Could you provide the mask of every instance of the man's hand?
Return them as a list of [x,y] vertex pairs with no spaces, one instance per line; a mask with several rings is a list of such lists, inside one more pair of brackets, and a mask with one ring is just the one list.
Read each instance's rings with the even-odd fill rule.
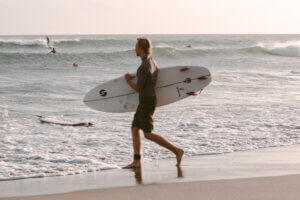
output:
[[135,78],[136,77],[128,73],[127,72],[124,76],[126,81],[131,88],[136,91],[139,92],[140,88],[139,86],[131,81],[131,79]]
[[135,77],[136,76],[131,75],[130,73],[126,73],[124,76],[126,81],[128,82],[129,81]]

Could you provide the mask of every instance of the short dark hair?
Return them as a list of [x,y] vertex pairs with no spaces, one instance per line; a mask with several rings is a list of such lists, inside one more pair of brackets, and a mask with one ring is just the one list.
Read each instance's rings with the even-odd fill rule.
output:
[[144,37],[138,37],[137,39],[137,43],[139,48],[142,48],[143,52],[147,55],[150,55],[152,52],[152,46],[151,42],[148,38]]

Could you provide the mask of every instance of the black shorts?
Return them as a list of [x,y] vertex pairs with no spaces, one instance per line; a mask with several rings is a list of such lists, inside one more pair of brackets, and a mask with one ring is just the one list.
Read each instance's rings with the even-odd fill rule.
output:
[[156,100],[156,96],[152,97],[150,97],[140,98],[138,107],[137,108],[132,124],[132,126],[143,130],[144,133],[148,133],[152,132],[153,128],[153,121],[152,117],[154,113],[157,101]]

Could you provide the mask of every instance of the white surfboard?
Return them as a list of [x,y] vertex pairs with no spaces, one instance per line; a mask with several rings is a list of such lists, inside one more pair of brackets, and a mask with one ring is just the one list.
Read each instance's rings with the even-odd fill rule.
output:
[[[159,68],[158,76],[156,86],[157,106],[163,106],[178,101],[204,89],[211,81],[211,75],[208,69],[203,67],[189,66],[176,66],[178,67]],[[136,110],[139,102],[138,97],[138,93],[129,86],[125,80],[124,76],[111,80],[99,85],[88,92],[82,101],[89,107],[96,110],[106,112],[113,112],[117,113],[124,112],[131,112]],[[136,83],[136,76],[132,81]]]

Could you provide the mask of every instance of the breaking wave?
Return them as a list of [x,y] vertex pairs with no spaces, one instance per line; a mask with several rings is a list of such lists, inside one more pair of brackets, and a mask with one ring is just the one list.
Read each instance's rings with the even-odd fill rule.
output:
[[[228,46],[220,47],[212,46],[187,48],[183,46],[178,48],[179,44],[174,43],[170,44],[159,43],[153,46],[153,51],[156,56],[196,56],[213,55],[246,54],[269,54],[277,56],[300,57],[300,41],[290,41],[286,42],[273,42],[269,43],[261,42],[255,45],[249,46],[230,47]],[[134,49],[133,48],[135,41],[132,40],[108,38],[104,39],[86,39],[77,37],[79,38],[55,38],[51,40],[50,45],[58,48],[58,55],[59,53],[59,48],[63,48],[65,47],[78,49],[77,55],[83,53],[80,49],[85,49],[94,46],[97,50],[99,47],[99,52],[84,52],[84,54],[94,55],[107,57],[108,56],[124,56],[133,53]],[[30,49],[33,48],[46,47],[46,40],[42,38],[30,39],[2,39],[0,41],[0,47],[9,48],[16,48],[15,53],[24,55],[39,54],[43,54],[43,52],[38,52],[34,53],[30,52],[18,52],[18,48],[21,47]],[[109,48],[116,47],[111,52],[104,52],[103,49]],[[10,52],[8,56],[9,57],[13,56]],[[5,52],[0,52],[0,54],[7,53]]]
[[[95,45],[114,44],[125,44],[123,43],[133,42],[130,40],[120,40],[111,38],[109,39],[86,39],[74,38],[70,39],[71,38],[67,39],[51,39],[50,44],[50,45],[57,46],[64,45],[62,46],[70,45],[68,46],[77,45]],[[47,43],[45,39],[40,38],[38,39],[0,39],[0,47],[2,46],[7,47],[11,46],[14,47],[19,46],[24,47],[29,46],[27,47],[38,46],[46,46]]]
[[260,43],[259,42],[258,47],[260,47],[265,51],[270,54],[274,55],[292,57],[300,57],[300,41],[288,41],[290,42],[278,43],[268,44],[264,43]]

